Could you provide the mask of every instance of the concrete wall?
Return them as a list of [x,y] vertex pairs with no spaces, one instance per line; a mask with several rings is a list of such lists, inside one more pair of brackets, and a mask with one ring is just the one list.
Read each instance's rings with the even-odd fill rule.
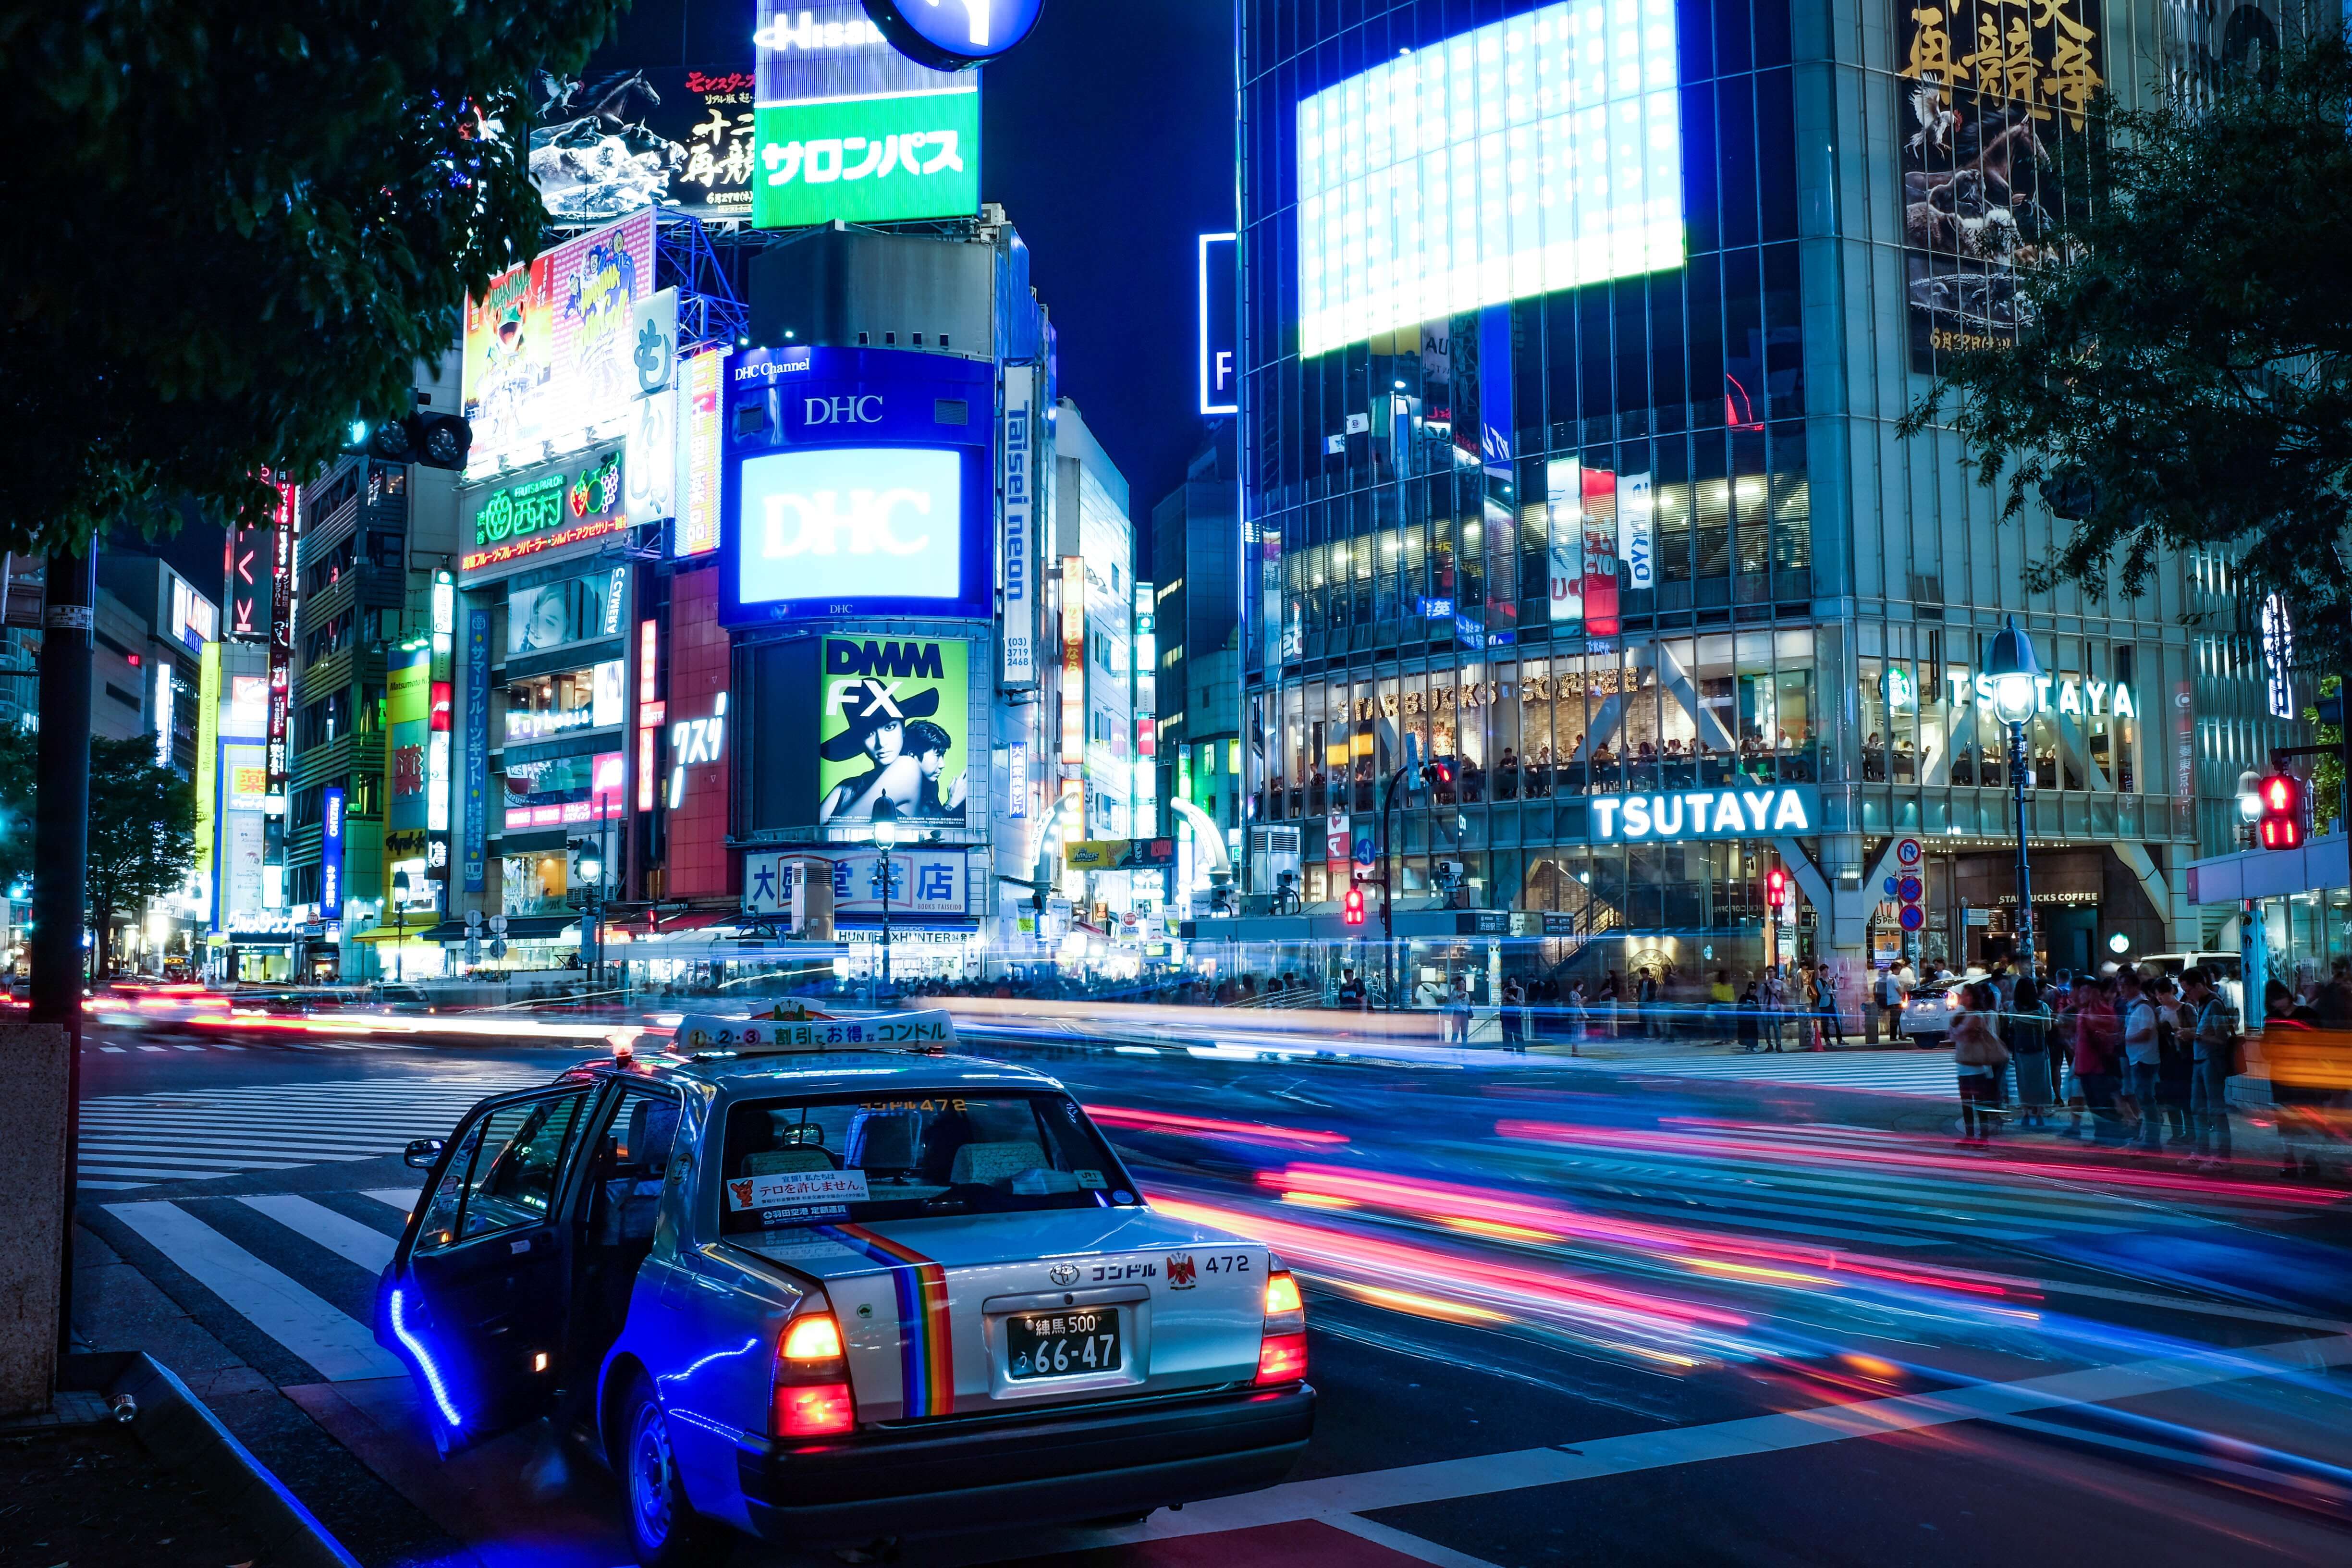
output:
[[9,1220],[0,1230],[0,1417],[47,1409],[56,1368],[64,1215],[64,1169],[68,1084],[66,1032],[57,1025],[0,1025],[0,1058],[10,1069],[9,1093],[0,1100],[0,1210]]

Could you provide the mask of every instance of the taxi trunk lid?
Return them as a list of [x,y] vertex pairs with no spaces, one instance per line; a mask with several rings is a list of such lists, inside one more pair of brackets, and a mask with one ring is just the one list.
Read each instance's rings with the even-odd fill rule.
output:
[[1266,1248],[1143,1208],[1119,1207],[812,1226],[803,1237],[758,1242],[751,1249],[823,1281],[843,1331],[861,1422],[924,1419],[1199,1389],[1250,1380],[1255,1373],[1264,1313]]

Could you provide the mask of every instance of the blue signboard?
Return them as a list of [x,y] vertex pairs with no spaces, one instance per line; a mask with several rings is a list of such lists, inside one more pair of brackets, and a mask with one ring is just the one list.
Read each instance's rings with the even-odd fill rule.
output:
[[339,786],[330,786],[322,792],[321,865],[319,908],[320,920],[326,921],[341,920],[342,912],[345,853],[345,790]]
[[461,844],[463,890],[478,894],[486,889],[488,760],[489,750],[490,611],[469,610],[466,634],[466,733]]
[[993,370],[988,362],[901,351],[796,347],[740,353],[730,359],[722,402],[720,623],[730,626],[856,616],[914,615],[977,618],[993,615],[993,442],[997,429]]

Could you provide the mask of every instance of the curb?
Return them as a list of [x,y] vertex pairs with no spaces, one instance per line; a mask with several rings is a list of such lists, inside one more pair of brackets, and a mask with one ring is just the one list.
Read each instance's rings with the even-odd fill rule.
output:
[[144,1352],[79,1352],[65,1358],[59,1378],[61,1390],[93,1392],[107,1401],[127,1394],[135,1402],[132,1433],[168,1471],[195,1471],[221,1489],[223,1507],[257,1526],[272,1562],[292,1568],[361,1568],[360,1563],[268,1468],[246,1448],[174,1373]]

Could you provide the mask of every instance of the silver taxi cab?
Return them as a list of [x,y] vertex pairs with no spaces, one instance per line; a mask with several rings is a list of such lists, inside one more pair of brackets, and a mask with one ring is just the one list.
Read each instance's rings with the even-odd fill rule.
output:
[[684,1020],[665,1051],[593,1059],[541,1089],[485,1100],[446,1138],[412,1144],[409,1159],[432,1173],[377,1292],[376,1337],[408,1366],[445,1455],[546,1415],[591,1436],[620,1480],[639,1559],[650,1568],[715,1559],[734,1532],[798,1543],[1119,1517],[1276,1482],[1306,1446],[1314,1417],[1297,1283],[1263,1245],[1157,1214],[1077,1102],[1055,1079],[1019,1066],[954,1055],[944,1014],[859,1020]]

